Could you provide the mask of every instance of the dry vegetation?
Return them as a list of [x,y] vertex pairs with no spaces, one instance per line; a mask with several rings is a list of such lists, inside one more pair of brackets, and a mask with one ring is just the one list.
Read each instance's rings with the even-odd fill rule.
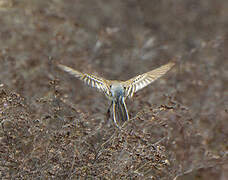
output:
[[[228,5],[227,1],[212,1],[207,4],[203,0],[195,1],[113,1],[109,3],[97,0],[93,1],[71,0],[64,3],[57,1],[0,1],[0,179],[149,179],[174,180],[187,179],[226,180],[228,176],[228,97],[227,91],[228,63],[228,40],[227,15]],[[147,88],[137,93],[135,97],[127,102],[131,119],[123,127],[121,131],[116,129],[111,119],[107,119],[106,112],[109,104],[103,95],[85,86],[80,82],[54,67],[56,62],[60,62],[76,69],[101,75],[109,79],[127,79],[139,73],[145,72],[168,62],[173,56],[178,64],[166,75]]]

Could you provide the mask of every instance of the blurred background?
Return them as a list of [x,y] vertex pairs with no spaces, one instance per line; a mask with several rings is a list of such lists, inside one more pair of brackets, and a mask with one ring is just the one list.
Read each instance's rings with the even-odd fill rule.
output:
[[[117,0],[113,1],[97,0],[70,0],[66,1],[56,0],[47,1],[41,0],[0,0],[0,118],[1,124],[0,137],[0,175],[1,179],[14,179],[18,178],[33,179],[43,179],[47,178],[62,179],[94,179],[98,178],[111,179],[213,179],[224,180],[228,179],[228,58],[228,1],[224,0],[213,1],[195,0],[182,1],[176,0],[129,0],[125,1]],[[55,67],[56,63],[64,64],[80,71],[95,74],[109,79],[126,80],[134,76],[148,71],[167,63],[172,60],[176,62],[176,66],[164,76],[148,87],[138,92],[132,100],[127,101],[131,121],[125,126],[122,132],[116,131],[111,119],[108,119],[106,113],[110,102],[100,93],[86,86],[81,82]]]

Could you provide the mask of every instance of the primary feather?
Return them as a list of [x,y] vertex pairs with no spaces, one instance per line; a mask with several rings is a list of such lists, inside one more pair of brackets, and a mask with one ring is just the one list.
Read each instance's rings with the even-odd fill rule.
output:
[[134,93],[150,84],[162,76],[169,70],[173,67],[175,63],[171,62],[158,68],[143,74],[142,74],[130,79],[130,80],[124,82],[125,85],[127,90],[127,95],[128,97],[132,97]]
[[107,94],[109,92],[110,82],[107,80],[103,78],[97,76],[91,75],[93,74],[82,73],[69,67],[59,64],[58,63],[58,67],[72,75],[77,78],[78,78],[88,85],[92,87],[94,87]]

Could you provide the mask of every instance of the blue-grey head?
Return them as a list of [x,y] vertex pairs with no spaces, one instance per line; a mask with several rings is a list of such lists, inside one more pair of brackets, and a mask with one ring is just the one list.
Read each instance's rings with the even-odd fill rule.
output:
[[121,83],[117,82],[113,83],[110,87],[110,90],[112,95],[112,99],[113,97],[116,101],[117,100],[120,98],[125,96],[125,91],[124,87]]

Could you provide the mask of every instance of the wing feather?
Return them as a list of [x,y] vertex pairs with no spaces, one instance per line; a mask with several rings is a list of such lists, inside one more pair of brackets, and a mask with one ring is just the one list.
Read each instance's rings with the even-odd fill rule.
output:
[[86,84],[92,87],[94,87],[98,89],[108,95],[110,92],[110,81],[107,80],[103,78],[95,76],[91,74],[83,73],[66,66],[65,66],[61,64],[57,64],[58,67],[63,70],[67,72],[77,78],[81,80]]
[[[125,85],[128,90],[127,92],[127,96],[132,97],[134,93],[150,84],[162,76],[168,71],[176,64],[172,62],[169,63],[164,65],[158,68],[143,74],[142,74],[130,79],[130,80],[124,82]],[[134,87],[133,89],[131,88]]]

